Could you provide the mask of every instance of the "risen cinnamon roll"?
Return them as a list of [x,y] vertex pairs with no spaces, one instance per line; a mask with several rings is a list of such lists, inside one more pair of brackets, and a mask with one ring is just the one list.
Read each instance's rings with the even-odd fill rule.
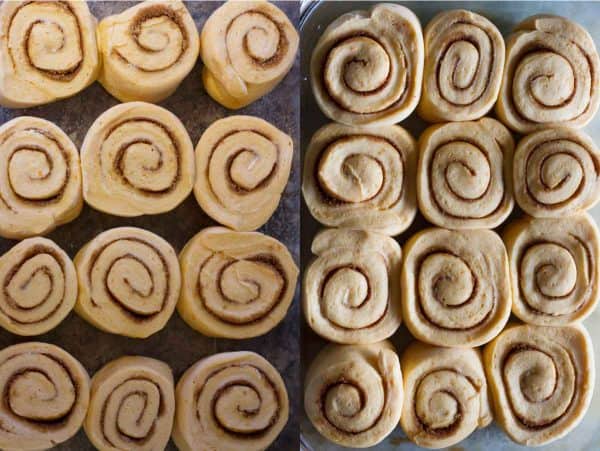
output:
[[480,350],[437,347],[414,341],[406,350],[400,359],[403,373],[405,397],[401,419],[401,425],[407,436],[419,446],[436,449],[449,447],[468,437],[475,429],[488,426],[492,422],[491,408],[488,398],[488,390]]
[[365,229],[389,235],[396,235],[407,229],[414,219],[416,212],[415,176],[417,155],[415,142],[408,132],[398,126],[359,128],[336,124],[328,124],[317,131],[311,140],[305,155],[302,189],[305,201],[312,215],[320,222],[329,226]]
[[303,307],[305,319],[313,330],[325,338],[340,343],[358,344],[378,342],[391,336],[400,327],[401,319],[400,286],[397,278],[400,271],[401,259],[401,248],[393,238],[372,232],[346,229],[331,229],[320,232],[313,241],[311,250],[317,257],[308,267],[304,276],[303,297]]
[[0,448],[7,450],[39,450],[52,448],[74,436],[81,426],[84,420],[89,401],[89,376],[81,364],[70,354],[58,347],[50,344],[34,342],[29,342],[7,347],[0,351],[0,386],[2,390],[3,401],[0,405],[0,416],[2,420],[0,431]]
[[81,150],[81,160],[83,176],[83,195],[87,203],[96,209],[108,213],[127,217],[167,212],[179,205],[191,192],[195,176],[193,145],[185,128],[177,117],[165,109],[155,105],[142,102],[132,102],[114,106],[98,117],[88,131]]
[[516,221],[508,226],[504,233],[504,237],[509,257],[513,296],[513,313],[525,322],[539,325],[558,326],[582,320],[594,310],[600,296],[598,284],[598,269],[600,254],[600,239],[598,230],[592,218],[587,215],[579,215],[574,217],[551,219],[535,219],[527,218]]
[[79,280],[79,292],[75,310],[79,315],[96,327],[104,331],[129,337],[144,338],[162,329],[174,311],[181,287],[181,276],[176,254],[172,247],[159,236],[142,229],[131,227],[122,227],[108,230],[100,234],[82,248],[77,254],[74,260]]
[[85,431],[89,439],[98,450],[107,451],[148,451],[165,449],[171,433],[175,409],[174,384],[171,370],[167,364],[147,357],[134,356],[119,358],[107,364],[95,374],[92,380],[90,405],[84,424]]
[[103,18],[98,27],[98,42],[102,58],[102,64],[99,81],[109,93],[123,102],[136,101],[158,102],[171,95],[194,66],[199,53],[199,38],[197,29],[193,19],[183,3],[179,0],[159,1],[151,0],[142,2],[119,14]]
[[68,136],[59,128],[51,122],[38,118],[23,116],[9,121],[0,127],[0,164],[3,169],[0,178],[0,236],[18,239],[48,233],[59,225],[69,222],[77,217],[82,209],[83,201],[81,190],[81,174],[78,151]]
[[76,94],[95,81],[99,67],[99,61],[96,37],[96,20],[90,12],[85,1],[18,1],[3,1],[0,10],[0,105],[10,108],[24,108],[49,103]]
[[494,24],[484,17],[471,11],[461,10],[453,10],[440,13],[430,21],[425,30],[425,62],[423,80],[423,91],[418,108],[419,115],[426,120],[432,122],[475,120],[483,116],[492,108],[498,97],[504,65],[505,51],[504,41],[501,34]]
[[179,381],[176,388],[176,412],[173,438],[180,451],[215,449],[222,451],[258,451],[266,449],[277,437],[287,423],[289,414],[289,404],[287,392],[283,381],[278,371],[265,359],[256,353],[243,351],[217,354],[202,359],[186,371]]
[[356,11],[342,15],[326,28],[313,51],[311,62],[311,83],[316,100],[324,114],[334,121],[350,125],[389,125],[397,123],[408,117],[417,105],[420,96],[423,72],[424,46],[421,26],[417,17],[408,9],[400,5],[378,4],[369,11]]
[[526,325],[516,325],[506,329],[493,341],[486,346],[484,352],[484,363],[493,400],[495,419],[513,441],[528,446],[541,446],[565,436],[581,421],[589,406],[594,388],[595,373],[592,343],[586,330],[580,325],[560,327],[545,327]]
[[227,108],[236,109],[244,107],[270,92],[286,75],[294,64],[299,44],[299,36],[293,25],[283,11],[267,1],[229,1],[213,12],[207,20],[201,32],[201,57],[204,64],[202,75],[205,90],[212,98]]
[[548,15],[537,15],[528,18],[519,24],[506,41],[506,62],[501,89],[496,109],[498,115],[503,122],[515,131],[526,133],[551,125],[561,125],[580,128],[587,124],[597,112],[600,101],[600,60],[592,38],[583,27],[563,17]]
[[403,293],[402,300],[403,312],[402,317],[413,336],[424,342],[440,346],[474,347],[488,342],[500,332],[508,320],[511,310],[511,297],[507,256],[502,240],[494,232],[486,230],[452,231],[443,229],[429,228],[415,235],[406,243],[401,283]]
[[305,381],[304,406],[308,417],[314,426],[325,438],[339,445],[354,448],[364,448],[376,445],[387,437],[398,424],[401,413],[403,398],[402,375],[399,360],[391,343],[387,341],[367,345],[329,345],[319,353],[309,368]]
[[235,232],[219,226],[205,229],[193,237],[181,252],[180,261],[182,271],[183,287],[177,308],[183,319],[192,327],[205,335],[229,338],[247,338],[265,334],[283,320],[293,300],[298,274],[298,270],[287,248],[277,240],[257,232]]
[[452,123],[431,126],[422,134],[419,140],[420,153],[417,175],[417,193],[420,210],[428,220],[438,226],[453,229],[495,228],[508,217],[513,207],[512,165],[514,142],[509,131],[498,121],[486,117],[474,122]]

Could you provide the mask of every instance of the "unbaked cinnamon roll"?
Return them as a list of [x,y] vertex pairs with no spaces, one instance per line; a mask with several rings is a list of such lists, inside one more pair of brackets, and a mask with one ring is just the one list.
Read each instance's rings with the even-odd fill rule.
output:
[[511,298],[508,261],[503,242],[496,233],[486,230],[452,231],[443,229],[431,228],[419,232],[406,243],[404,250],[404,262],[401,275],[403,319],[413,336],[424,342],[440,346],[475,347],[488,342],[500,332],[508,320],[511,310]]
[[176,388],[176,412],[173,439],[180,451],[191,451],[201,449],[217,449],[221,451],[258,451],[267,449],[283,429],[288,420],[289,412],[289,403],[285,384],[278,371],[265,359],[256,353],[243,351],[216,354],[201,360],[186,371],[179,381]]
[[216,101],[229,109],[238,109],[244,107],[270,92],[286,75],[294,64],[299,44],[299,36],[293,25],[283,11],[267,1],[228,1],[212,13],[205,23],[201,33],[201,57],[204,64],[202,78],[205,90]]
[[84,420],[89,401],[89,376],[81,364],[72,356],[61,348],[50,344],[35,342],[28,342],[7,347],[0,351],[0,386],[2,390],[3,401],[0,405],[0,416],[2,420],[0,431],[0,448],[7,450],[40,450],[52,448],[74,436],[80,428]]
[[81,151],[81,160],[83,176],[83,195],[87,203],[94,208],[107,213],[128,217],[167,212],[179,205],[192,191],[195,175],[193,145],[185,128],[177,117],[164,108],[144,102],[133,102],[116,105],[99,116],[87,132]]
[[505,49],[503,37],[495,25],[483,16],[467,10],[453,10],[443,12],[435,16],[426,27],[424,35],[425,45],[425,62],[423,80],[423,91],[418,108],[419,115],[428,122],[462,121],[474,120],[483,116],[492,108],[498,97],[504,65]]
[[98,43],[102,59],[99,81],[110,94],[123,102],[134,101],[159,102],[172,94],[180,83],[193,68],[199,53],[199,37],[195,22],[183,3],[179,0],[159,1],[152,0],[142,2],[118,14],[104,18],[98,26]]
[[311,83],[316,100],[324,114],[334,121],[349,125],[389,125],[397,123],[408,117],[417,105],[421,92],[424,58],[424,46],[421,26],[418,19],[412,11],[400,5],[378,4],[369,11],[355,11],[342,15],[326,28],[313,51],[311,62]]
[[240,339],[264,335],[283,320],[293,300],[298,274],[298,270],[291,255],[285,246],[275,239],[257,232],[237,232],[221,227],[211,227],[201,231],[190,240],[182,251],[180,257],[183,285],[177,309],[182,318],[194,329],[208,336]]
[[400,422],[403,430],[411,440],[421,447],[437,449],[451,447],[466,438],[477,429],[489,425],[492,420],[491,408],[488,396],[488,391],[481,353],[478,349],[437,347],[415,341],[406,349],[401,358],[401,365],[403,373],[405,398]]
[[147,337],[163,328],[173,313],[179,296],[181,284],[181,276],[176,254],[170,244],[157,235],[142,229],[131,227],[121,227],[108,230],[100,234],[82,248],[77,254],[74,260],[79,282],[79,295],[74,310],[83,318],[96,327],[107,332],[137,338]]
[[19,239],[50,232],[59,225],[69,222],[77,217],[81,211],[83,204],[81,188],[81,174],[78,150],[68,136],[58,127],[52,123],[43,119],[26,116],[22,116],[9,121],[0,127],[0,164],[3,168],[0,177],[0,237]]
[[593,394],[595,374],[592,343],[587,331],[580,325],[560,327],[546,327],[527,325],[515,325],[506,329],[493,341],[486,346],[484,352],[484,364],[492,396],[495,419],[513,441],[526,446],[540,446],[561,438],[575,428],[587,411]]
[[321,128],[313,135],[305,155],[302,189],[305,201],[312,215],[320,222],[328,226],[364,229],[388,235],[398,235],[410,226],[416,214],[415,178],[417,154],[415,141],[404,129],[398,126],[360,128],[331,123]]
[[303,308],[306,321],[315,332],[327,339],[338,343],[361,344],[378,342],[391,336],[400,326],[401,318],[400,285],[397,277],[401,266],[401,248],[393,238],[372,232],[347,229],[332,229],[322,231],[314,238],[311,250],[318,257],[310,263],[305,272],[303,290]]
[[512,173],[514,142],[510,133],[500,122],[490,118],[483,118],[478,121],[435,125],[426,129],[419,139],[420,152],[417,175],[417,192],[420,211],[429,221],[438,226],[453,229],[493,228],[499,226],[510,214],[514,205]]
[[565,18],[551,15],[535,15],[526,19],[517,26],[506,42],[506,62],[501,89],[496,108],[497,113],[501,120],[513,130],[523,133],[528,133],[547,126],[558,125],[580,128],[587,124],[597,112],[600,101],[600,89],[598,81],[600,74],[600,60],[592,38],[583,27]]
[[513,313],[526,323],[551,326],[559,326],[582,320],[590,314],[596,306],[600,295],[598,284],[600,249],[600,238],[598,230],[592,218],[586,214],[570,217],[551,219],[541,219],[523,218],[512,223],[504,230],[504,239],[508,252],[513,295]]
[[256,230],[267,222],[277,208],[281,197],[289,178],[293,155],[293,139],[263,119],[250,116],[231,116],[216,121],[204,132],[195,150],[196,160],[196,181],[194,187],[194,194],[202,209],[212,218],[222,224],[239,231],[247,231]]
[[48,103],[74,95],[95,81],[99,68],[99,61],[96,37],[96,20],[90,12],[85,1],[17,1],[3,1],[0,10],[0,105],[10,108],[24,108]]
[[141,451],[164,450],[170,438],[175,410],[174,382],[171,370],[167,364],[151,358],[136,356],[130,356],[117,359],[107,364],[94,375],[91,385],[91,395],[89,409],[85,420],[84,427],[87,437],[98,450],[107,451],[118,451],[122,450]]
[[398,424],[401,413],[403,397],[402,374],[398,357],[391,343],[387,341],[366,345],[329,345],[318,354],[308,370],[305,381],[304,406],[308,417],[316,429],[326,438],[332,442],[346,447],[357,448],[364,448],[376,445],[387,437]]

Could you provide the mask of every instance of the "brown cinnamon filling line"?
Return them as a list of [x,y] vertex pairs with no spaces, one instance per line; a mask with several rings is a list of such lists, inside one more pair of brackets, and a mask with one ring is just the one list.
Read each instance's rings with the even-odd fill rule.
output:
[[[248,41],[248,35],[244,36],[243,44],[245,52],[259,68],[271,68],[280,64],[286,54],[289,53],[289,43],[285,31],[285,25],[279,22],[265,12],[253,9],[250,9],[233,18],[228,24],[225,32],[225,36],[229,35],[232,24],[241,17],[246,18],[250,16],[255,15],[263,17],[277,28],[279,37],[275,54],[266,59],[258,58],[251,53]],[[229,54],[227,54],[227,59],[230,65],[231,63],[231,58]],[[253,29],[261,29],[258,27],[253,27]]]

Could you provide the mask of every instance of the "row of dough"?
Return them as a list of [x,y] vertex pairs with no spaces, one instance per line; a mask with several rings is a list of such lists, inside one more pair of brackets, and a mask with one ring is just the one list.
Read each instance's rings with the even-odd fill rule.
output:
[[280,9],[265,1],[229,2],[216,9],[205,23],[200,37],[193,18],[180,0],[160,1],[145,1],[118,14],[104,18],[98,26],[85,1],[4,1],[0,7],[0,105],[12,108],[40,105],[74,95],[98,79],[108,92],[122,101],[158,102],[171,95],[194,66],[200,53],[204,66],[202,77],[205,89],[215,100],[229,108],[240,108],[263,96],[282,80],[292,66],[297,52],[299,37],[291,22]]
[[447,448],[466,438],[475,430],[487,426],[495,419],[513,441],[523,445],[540,446],[563,437],[579,423],[588,409],[594,388],[594,353],[590,337],[583,326],[548,327],[516,324],[508,327],[482,350],[438,347],[416,341],[411,343],[399,360],[391,343],[386,341],[365,345],[328,345],[315,359],[306,375],[304,401],[308,417],[319,432],[328,439],[343,446],[365,448],[379,443],[400,423],[408,438],[420,446],[430,448]]
[[237,230],[248,231],[257,229],[267,221],[276,209],[288,181],[293,157],[293,143],[290,137],[266,121],[252,116],[232,116],[216,121],[205,130],[195,150],[185,127],[177,117],[162,107],[142,102],[130,102],[114,106],[98,117],[88,131],[79,154],[75,145],[61,129],[47,120],[26,116],[16,118],[0,126],[1,165],[6,169],[0,179],[0,237],[20,238],[47,233],[58,225],[71,221],[79,215],[84,200],[94,208],[107,213],[128,217],[166,212],[176,207],[194,190],[197,201],[206,213],[218,222]]
[[73,310],[93,325],[106,332],[137,338],[147,337],[163,328],[177,307],[181,316],[191,327],[208,336],[241,339],[265,334],[283,320],[292,301],[299,272],[290,253],[279,241],[257,232],[237,232],[221,227],[211,227],[202,230],[189,241],[178,258],[173,248],[162,238],[148,231],[131,226],[106,230],[82,248],[72,262],[66,253],[49,239],[38,237],[23,240],[0,258],[0,278],[3,289],[0,293],[0,325],[13,333],[26,336],[39,335],[55,327]]
[[418,143],[401,126],[355,127],[332,123],[324,126],[313,135],[305,154],[302,192],[311,214],[320,222],[328,226],[366,229],[394,236],[407,229],[413,221],[418,207],[427,220],[438,226],[453,229],[495,228],[508,218],[515,201],[528,214],[535,217],[563,217],[579,213],[593,206],[600,198],[600,152],[591,138],[582,131],[565,127],[544,128],[523,137],[516,147],[509,131],[498,120],[483,118],[476,121],[432,125],[423,132]]
[[600,268],[600,236],[594,221],[586,214],[561,219],[540,219],[524,218],[513,222],[504,229],[502,239],[492,230],[453,231],[439,228],[428,228],[416,234],[405,244],[402,258],[400,245],[392,238],[372,232],[346,229],[330,229],[319,232],[312,244],[312,252],[317,256],[306,268],[303,284],[303,308],[306,321],[317,334],[331,341],[348,344],[365,344],[377,342],[393,336],[403,320],[413,336],[424,342],[440,346],[474,347],[487,343],[499,334],[508,322],[511,311],[525,323],[544,326],[561,326],[580,322],[592,312],[598,303]]
[[430,122],[475,120],[483,116],[496,104],[496,111],[501,120],[513,130],[523,133],[552,125],[582,127],[590,121],[597,111],[600,103],[600,87],[598,83],[600,60],[592,38],[580,25],[558,16],[538,15],[530,17],[518,24],[505,43],[499,31],[493,23],[479,14],[463,10],[446,11],[435,16],[427,26],[423,35],[418,18],[408,9],[400,5],[380,4],[368,11],[355,11],[339,17],[326,28],[315,47],[311,62],[311,82],[316,99],[323,112],[332,120],[349,125],[387,125],[397,123],[409,116],[415,108],[421,117]]
[[106,364],[90,379],[84,367],[69,353],[54,345],[30,341],[0,350],[0,379],[5,399],[1,406],[0,449],[38,450],[52,448],[74,436],[82,425],[89,439],[99,451],[148,451],[165,449],[171,434],[179,450],[215,449],[230,451],[240,449],[255,451],[266,449],[277,437],[288,421],[289,403],[285,384],[278,371],[265,359],[256,353],[243,351],[216,354],[199,360],[184,373],[175,388],[172,371],[167,364],[151,358],[136,356],[122,357]]

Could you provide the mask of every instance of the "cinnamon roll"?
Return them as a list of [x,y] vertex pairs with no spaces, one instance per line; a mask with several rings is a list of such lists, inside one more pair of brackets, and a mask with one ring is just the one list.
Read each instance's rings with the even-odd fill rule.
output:
[[204,64],[202,78],[205,90],[216,101],[229,109],[238,109],[248,105],[271,91],[286,75],[294,64],[299,44],[299,36],[293,25],[283,11],[267,1],[228,1],[212,13],[205,23],[201,33],[201,57]]
[[181,278],[179,266],[175,252],[167,242],[157,235],[142,229],[131,227],[121,227],[108,230],[100,234],[81,249],[74,259],[79,281],[79,293],[74,310],[83,318],[96,327],[107,332],[137,338],[145,338],[162,329],[173,313],[180,292]]
[[78,150],[70,139],[62,130],[52,123],[43,119],[26,116],[22,116],[11,120],[0,127],[0,164],[3,168],[0,178],[0,236],[7,238],[21,239],[26,237],[48,233],[59,225],[69,222],[77,217],[81,211],[83,204],[81,189],[81,174]]
[[130,356],[117,359],[107,364],[94,375],[91,385],[91,395],[89,408],[84,424],[84,428],[88,438],[98,450],[107,451],[141,451],[164,450],[168,442],[171,434],[175,408],[174,384],[171,370],[167,364],[151,358],[136,356]]
[[257,232],[237,232],[221,227],[211,227],[201,231],[190,240],[180,254],[183,286],[177,309],[182,318],[194,329],[208,336],[240,339],[264,335],[283,320],[293,300],[298,274],[298,270],[291,255],[285,246],[275,239]]
[[150,0],[142,2],[118,14],[104,18],[98,26],[98,39],[102,62],[99,81],[110,94],[123,102],[134,101],[159,102],[172,94],[181,82],[193,68],[199,53],[199,37],[195,22],[183,3],[179,0],[159,1]]
[[320,222],[328,226],[366,229],[389,235],[398,235],[410,226],[416,214],[415,178],[417,154],[415,141],[404,129],[398,126],[359,128],[331,123],[321,128],[313,135],[305,155],[302,189],[305,201],[312,215]]
[[403,430],[411,440],[421,447],[437,449],[451,447],[466,438],[478,428],[485,427],[491,423],[492,417],[481,353],[478,349],[437,347],[415,341],[406,349],[401,358],[401,366],[403,371],[405,399],[400,421]]
[[0,405],[0,415],[2,419],[0,430],[0,448],[7,450],[39,450],[52,448],[66,441],[77,433],[84,420],[89,401],[89,376],[81,364],[72,356],[61,348],[50,344],[35,342],[28,342],[7,347],[0,351],[0,384],[3,401]]
[[514,204],[513,194],[512,169],[514,142],[510,133],[500,122],[490,118],[484,118],[473,122],[449,123],[431,126],[421,136],[419,142],[420,151],[417,175],[417,192],[420,211],[429,221],[438,226],[453,229],[493,228],[498,226],[509,216]]
[[256,353],[243,351],[216,354],[199,361],[185,372],[176,386],[176,413],[173,434],[174,441],[180,451],[189,451],[201,449],[217,449],[221,451],[257,451],[267,449],[283,429],[288,420],[289,412],[289,402],[284,382],[279,373],[266,359]]
[[584,214],[571,217],[551,219],[538,219],[526,218],[515,221],[505,229],[504,238],[508,252],[513,295],[513,313],[526,323],[550,326],[559,326],[582,320],[590,314],[596,306],[600,295],[598,284],[598,269],[600,254],[600,239],[598,230],[592,218]]
[[342,15],[327,27],[314,48],[311,61],[311,82],[316,101],[325,115],[334,121],[349,125],[391,125],[401,121],[410,115],[417,105],[421,92],[424,58],[424,46],[421,26],[418,19],[412,11],[400,5],[378,4],[369,11],[356,11]]
[[99,61],[96,37],[96,20],[90,12],[85,1],[37,1],[4,1],[0,6],[0,105],[9,108],[24,108],[48,103],[74,95],[95,81],[99,68]]
[[309,264],[304,277],[303,294],[303,308],[306,321],[315,332],[327,339],[338,343],[361,344],[378,342],[389,337],[397,330],[401,323],[400,287],[397,278],[401,265],[401,248],[393,238],[368,231],[344,229],[332,229],[322,231],[314,238],[311,250],[318,257]]
[[132,102],[114,106],[98,117],[88,131],[81,149],[81,160],[83,176],[83,195],[87,203],[94,208],[107,213],[128,217],[167,212],[179,205],[192,191],[195,173],[194,166],[193,145],[185,128],[177,117],[165,109],[155,105],[142,102]]
[[563,217],[579,213],[595,205],[600,198],[600,152],[592,139],[583,132],[571,128],[557,127],[537,131],[526,136],[519,142],[515,154],[513,166],[513,173],[515,200],[526,213],[535,217]]
[[432,228],[421,231],[411,238],[405,246],[405,255],[401,279],[402,293],[402,316],[412,335],[424,342],[440,346],[475,347],[488,342],[500,332],[508,320],[511,310],[511,296],[507,255],[502,241],[498,235],[488,230],[451,231],[443,229]]
[[257,229],[266,223],[277,208],[281,197],[289,178],[293,155],[293,145],[292,138],[261,118],[247,116],[231,116],[216,121],[204,132],[195,150],[197,178],[194,187],[195,196],[202,209],[212,218],[222,224],[239,231],[249,231]]
[[392,432],[399,422],[403,399],[402,374],[398,357],[391,343],[387,341],[366,345],[329,345],[318,354],[308,370],[305,381],[304,406],[308,417],[316,429],[326,438],[332,442],[346,447],[359,448],[374,446],[383,440]]
[[496,111],[500,119],[512,129],[521,133],[528,133],[538,129],[553,125],[561,125],[580,128],[587,124],[597,112],[600,101],[600,60],[592,38],[583,27],[565,18],[551,15],[535,15],[526,19],[517,26],[506,42],[506,63]]
[[423,91],[418,108],[419,115],[424,119],[431,122],[458,121],[468,121],[477,119],[483,116],[492,108],[498,97],[504,65],[505,49],[503,37],[495,25],[483,16],[467,10],[453,10],[443,12],[435,16],[426,27],[424,36],[425,44],[425,60],[423,80]]
[[495,419],[513,441],[526,446],[541,446],[565,436],[580,422],[589,407],[594,387],[595,372],[591,339],[583,326],[547,327],[527,325],[515,325],[506,329],[493,341],[486,346],[484,352],[484,364],[493,400]]

